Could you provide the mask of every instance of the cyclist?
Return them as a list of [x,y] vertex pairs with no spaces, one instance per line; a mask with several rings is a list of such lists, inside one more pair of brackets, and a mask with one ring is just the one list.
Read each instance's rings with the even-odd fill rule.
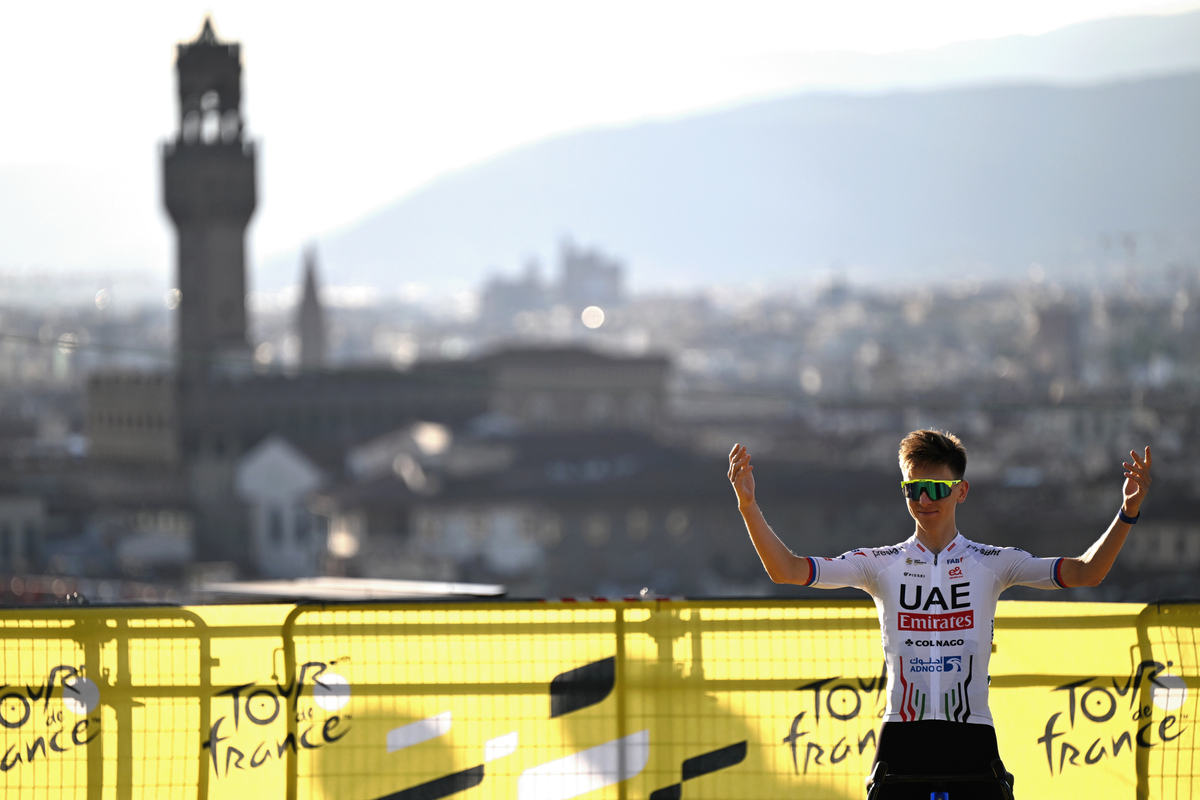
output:
[[[757,504],[750,452],[738,443],[729,454],[729,474],[749,536],[772,581],[824,588],[857,587],[871,594],[878,610],[888,678],[888,698],[875,759],[887,763],[889,774],[989,774],[991,762],[999,756],[987,695],[988,671],[995,607],[1001,591],[1015,584],[1047,589],[1098,585],[1110,569],[1150,488],[1151,453],[1147,447],[1142,457],[1132,451],[1125,467],[1122,505],[1105,533],[1079,558],[1037,558],[1020,549],[977,544],[957,532],[955,509],[968,498],[967,453],[956,435],[933,430],[917,430],[903,438],[899,452],[903,494],[916,528],[911,538],[894,545],[853,550],[835,558],[800,557],[791,552],[770,528]],[[951,797],[999,797],[999,787],[978,783],[950,784]],[[901,784],[887,786],[884,798],[929,797],[929,786]]]

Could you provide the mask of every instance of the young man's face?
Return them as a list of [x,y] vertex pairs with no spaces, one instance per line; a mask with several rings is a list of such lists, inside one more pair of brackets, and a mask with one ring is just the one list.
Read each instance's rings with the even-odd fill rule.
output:
[[[947,520],[953,521],[956,506],[965,500],[969,484],[964,480],[951,488],[949,495],[939,500],[932,500],[926,492],[922,491],[918,500],[914,501],[904,497],[910,514],[924,529],[931,530],[937,528]],[[939,480],[948,481],[956,479],[947,465],[933,466],[907,465],[903,470],[903,480]]]

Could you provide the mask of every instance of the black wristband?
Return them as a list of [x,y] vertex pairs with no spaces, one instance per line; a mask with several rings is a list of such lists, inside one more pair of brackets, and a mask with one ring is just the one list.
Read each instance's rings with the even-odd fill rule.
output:
[[1136,524],[1140,517],[1140,513],[1134,517],[1130,517],[1124,514],[1123,509],[1118,509],[1118,519],[1123,522],[1132,525]]

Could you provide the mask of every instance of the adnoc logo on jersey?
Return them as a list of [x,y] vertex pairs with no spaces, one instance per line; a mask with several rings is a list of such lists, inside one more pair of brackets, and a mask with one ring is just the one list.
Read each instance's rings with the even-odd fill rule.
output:
[[946,614],[923,614],[899,612],[898,617],[898,630],[929,631],[958,630],[974,628],[974,622],[973,609],[961,612]]
[[912,658],[909,662],[909,673],[924,672],[961,672],[961,656],[954,655],[928,659]]

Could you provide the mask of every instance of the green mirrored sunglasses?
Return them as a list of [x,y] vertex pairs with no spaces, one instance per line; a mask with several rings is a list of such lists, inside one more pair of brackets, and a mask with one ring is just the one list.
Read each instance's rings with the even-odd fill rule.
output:
[[908,499],[915,502],[919,500],[922,490],[926,493],[931,500],[941,500],[948,496],[951,492],[952,487],[962,482],[961,480],[911,480],[901,482],[902,489]]

